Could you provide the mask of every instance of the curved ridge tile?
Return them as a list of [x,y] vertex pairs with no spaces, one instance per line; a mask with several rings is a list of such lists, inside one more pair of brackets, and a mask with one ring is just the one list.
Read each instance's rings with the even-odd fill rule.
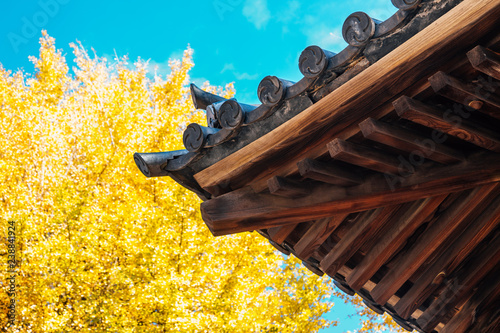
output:
[[190,85],[191,97],[194,105],[196,109],[206,109],[209,105],[226,100],[225,98],[205,91],[195,85],[195,84],[191,83]]
[[[212,148],[230,140],[234,141],[241,129],[265,119],[279,110],[286,113],[289,108],[288,102],[297,98],[304,99],[314,102],[329,93],[367,67],[373,62],[367,61],[353,70],[349,70],[349,66],[364,58],[364,50],[371,40],[380,38],[388,35],[401,26],[415,10],[421,6],[422,0],[391,0],[398,11],[386,21],[382,22],[372,18],[363,12],[356,12],[348,16],[344,22],[341,33],[348,44],[339,54],[323,49],[316,45],[309,46],[303,50],[299,58],[298,66],[303,78],[296,83],[273,76],[266,76],[259,84],[257,91],[258,97],[262,104],[257,106],[240,103],[235,99],[228,99],[205,91],[193,84],[189,85],[194,106],[198,109],[205,109],[208,127],[197,124],[190,124],[183,133],[183,142],[188,152],[170,159],[170,164],[159,166],[152,163],[150,174],[164,175],[175,164],[175,170],[181,170],[200,158],[200,154],[204,149]],[[278,119],[286,120],[288,116],[279,115]],[[245,141],[249,139],[248,135],[244,135]],[[138,162],[139,169],[143,170]]]
[[188,150],[179,150],[175,151],[162,152],[150,153],[136,153],[133,155],[135,163],[141,172],[147,177],[155,177],[166,176],[170,174],[167,170],[167,167],[170,161],[181,156],[188,154]]

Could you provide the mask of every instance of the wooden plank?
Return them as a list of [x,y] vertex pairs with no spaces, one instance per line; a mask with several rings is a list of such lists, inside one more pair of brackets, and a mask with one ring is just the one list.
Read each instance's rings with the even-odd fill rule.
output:
[[477,46],[466,54],[468,58],[473,67],[482,72],[500,81],[500,54],[496,53],[489,49],[481,46]]
[[286,197],[299,197],[309,194],[310,190],[307,184],[289,179],[277,176],[275,176],[268,180],[268,185],[270,193],[281,196]]
[[372,291],[372,296],[377,303],[381,304],[385,304],[390,297],[395,293],[455,229],[475,207],[477,203],[489,195],[496,185],[495,183],[464,192],[426,231],[422,234],[419,241],[404,255],[382,279]]
[[448,147],[431,139],[412,131],[369,118],[359,124],[364,137],[371,140],[384,144],[415,155],[419,160],[425,158],[444,164],[452,164],[458,162],[463,161],[464,157],[461,151]]
[[443,72],[438,72],[429,78],[431,86],[435,92],[456,102],[468,106],[468,105],[473,106],[470,102],[478,101],[482,101],[496,107],[500,107],[500,97],[490,91],[484,91],[484,88],[478,83],[469,83],[467,84],[458,79],[446,74]]
[[[500,152],[500,132],[494,131],[479,123],[471,121],[452,113],[451,110],[444,111],[406,96],[403,96],[393,103],[398,116],[416,123],[436,130],[469,142],[476,145],[496,152]],[[443,142],[447,138],[438,132],[434,132],[431,139],[435,142]]]
[[291,234],[298,224],[289,224],[279,227],[271,228],[267,230],[270,239],[279,244],[283,243],[290,234]]
[[300,239],[295,245],[294,248],[298,256],[306,259],[310,257],[336,229],[349,214],[345,213],[330,218],[330,217],[322,219],[315,221],[311,227],[308,230]]
[[342,186],[351,186],[363,183],[362,177],[353,171],[338,166],[333,163],[325,163],[310,159],[304,159],[297,164],[300,175],[303,177],[323,182],[330,184]]
[[[312,150],[324,144],[324,140],[335,137],[336,133],[370,116],[370,112],[394,98],[397,94],[432,74],[438,67],[447,64],[451,55],[473,46],[474,41],[488,32],[494,27],[500,14],[500,0],[465,0],[397,48],[330,94],[272,131],[218,162],[196,174],[195,178],[203,188],[215,185],[220,182],[230,181],[241,176],[245,183],[266,170],[264,166],[271,156],[286,152],[288,158],[300,153],[305,148]],[[232,188],[239,188],[245,185],[241,183],[231,183]],[[263,168],[256,170],[259,165]]]
[[407,240],[432,212],[434,212],[447,195],[437,196],[438,197],[424,199],[401,206],[397,214],[394,215],[388,223],[388,227],[384,234],[368,252],[361,262],[354,268],[350,275],[346,277],[347,283],[355,290],[359,290],[394,254]]
[[338,139],[335,139],[327,145],[329,151],[332,158],[355,165],[383,173],[398,174],[403,172],[405,173],[409,172],[409,170],[401,168],[401,163],[398,158],[383,151],[371,148],[369,148],[353,143]]
[[482,279],[493,269],[500,263],[500,234],[498,234],[490,242],[484,243],[482,248],[478,251],[474,251],[475,253],[465,262],[461,266],[447,281],[447,285],[436,300],[431,304],[417,320],[417,322],[424,331],[430,331],[440,323],[447,314],[455,308],[461,306],[473,292],[473,290]]
[[201,204],[201,210],[203,218],[214,235],[220,235],[260,229],[265,229],[282,225],[315,220],[344,213],[357,212],[395,204],[418,200],[423,198],[455,192],[490,183],[500,181],[500,156],[481,153],[470,157],[470,161],[451,166],[445,166],[433,167],[429,169],[421,168],[414,174],[407,177],[392,178],[382,175],[376,175],[368,179],[364,184],[348,188],[343,188],[325,184],[319,185],[311,188],[311,193],[299,199],[281,197],[264,193],[256,193],[249,186],[206,201]]
[[366,240],[371,237],[375,230],[381,227],[386,223],[388,218],[399,208],[399,205],[385,207],[363,213],[362,217],[357,224],[352,227],[347,233],[320,262],[320,268],[326,273],[331,276],[335,275],[359,249]]
[[435,281],[439,273],[444,273],[443,278],[448,273],[453,271],[478,244],[491,232],[497,227],[500,222],[500,196],[498,196],[499,185],[491,195],[496,199],[492,201],[488,200],[489,205],[478,205],[474,210],[464,221],[466,228],[456,239],[451,240],[452,244],[441,253],[400,300],[394,307],[397,313],[406,320],[441,284]]

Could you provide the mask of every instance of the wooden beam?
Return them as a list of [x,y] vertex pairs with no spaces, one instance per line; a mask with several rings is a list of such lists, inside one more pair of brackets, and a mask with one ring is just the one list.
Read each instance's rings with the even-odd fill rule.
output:
[[359,290],[395,253],[407,240],[413,233],[425,220],[430,214],[434,212],[447,195],[442,195],[436,197],[423,199],[402,205],[397,214],[392,216],[383,235],[368,252],[361,262],[354,268],[350,275],[346,277],[347,283],[355,290]]
[[304,159],[297,164],[300,175],[303,177],[323,182],[330,184],[342,186],[351,186],[360,184],[364,181],[357,173],[342,167],[335,165],[335,163],[325,163],[310,159]]
[[329,151],[332,158],[355,165],[383,173],[397,174],[410,172],[409,170],[401,168],[401,162],[394,156],[377,149],[369,148],[353,143],[338,139],[335,139],[327,145]]
[[[416,123],[436,130],[469,142],[476,145],[496,152],[500,152],[500,133],[490,129],[480,123],[474,122],[454,114],[450,110],[444,111],[406,96],[403,96],[393,103],[398,116]],[[447,138],[438,132],[433,132],[432,138],[429,138],[434,142],[443,142]]]
[[500,54],[496,53],[489,49],[481,46],[477,46],[466,54],[468,58],[473,67],[482,72],[500,81]]
[[369,118],[359,124],[364,137],[371,140],[393,147],[411,154],[416,154],[418,159],[426,158],[442,164],[452,164],[458,162],[463,161],[464,157],[461,151],[448,147],[440,143],[437,143],[431,139],[409,130],[392,125],[370,118]]
[[435,92],[456,102],[467,106],[471,105],[471,102],[476,101],[482,101],[496,107],[500,107],[500,97],[488,91],[484,91],[484,87],[477,83],[469,83],[467,84],[458,79],[446,74],[443,72],[438,72],[429,78],[431,86]]
[[462,194],[421,236],[418,242],[404,255],[382,279],[372,291],[372,296],[377,303],[381,304],[385,304],[390,297],[397,291],[440,245],[460,224],[465,218],[475,207],[478,203],[491,193],[496,184],[490,184],[467,191]]
[[472,43],[489,32],[496,25],[500,10],[500,0],[465,0],[459,4],[420,32],[330,94],[272,131],[209,167],[197,173],[195,177],[201,187],[205,188],[227,180],[233,189],[241,188],[263,173],[267,175],[275,170],[266,165],[272,156],[286,153],[287,159],[299,155],[305,147],[310,151],[318,148],[333,138],[344,129],[371,116],[370,112],[377,112],[377,108],[392,100],[396,95],[435,72],[437,68],[447,64],[451,56],[474,46]]
[[444,273],[443,278],[448,273],[453,271],[478,244],[497,227],[500,222],[500,206],[499,185],[490,196],[494,198],[493,202],[486,199],[488,205],[479,204],[469,216],[467,216],[464,222],[466,229],[455,239],[449,240],[453,243],[439,255],[406,293],[394,307],[397,313],[403,318],[408,319],[415,310],[420,307],[423,303],[441,284],[434,281],[440,272]]
[[349,214],[345,213],[332,217],[325,218],[315,221],[313,224],[294,246],[295,251],[300,258],[306,259],[310,257],[336,229]]
[[477,251],[465,262],[460,267],[447,282],[447,286],[441,293],[438,298],[431,303],[431,304],[417,320],[417,322],[424,331],[430,331],[435,328],[450,311],[457,307],[461,306],[473,292],[473,290],[482,279],[493,269],[500,263],[500,234],[497,234],[491,241],[483,244],[482,248]]
[[279,244],[283,243],[286,239],[293,231],[297,226],[299,224],[289,224],[283,226],[271,228],[267,230],[270,239],[274,241]]
[[310,191],[308,184],[301,182],[281,177],[275,176],[268,180],[268,185],[270,193],[273,194],[285,197],[300,197],[308,194]]
[[308,195],[299,199],[281,197],[264,193],[256,193],[249,186],[206,201],[201,204],[201,210],[203,218],[214,235],[221,235],[259,229],[264,229],[289,224],[309,221],[345,213],[357,212],[417,200],[428,197],[455,192],[494,182],[500,181],[500,155],[480,153],[476,155],[470,156],[470,160],[456,165],[433,167],[429,169],[421,168],[415,173],[407,177],[392,177],[381,175],[376,175],[367,180],[364,184],[348,188],[344,188],[323,184],[313,187]]
[[359,220],[347,233],[320,262],[320,268],[326,273],[331,276],[335,275],[359,249],[362,245],[376,230],[384,225],[387,221],[388,217],[392,215],[399,207],[398,205],[394,205],[365,212]]

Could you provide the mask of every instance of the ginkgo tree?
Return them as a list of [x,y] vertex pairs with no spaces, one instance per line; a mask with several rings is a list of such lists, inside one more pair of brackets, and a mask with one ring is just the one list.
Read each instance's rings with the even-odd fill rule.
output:
[[[0,67],[0,208],[2,269],[0,275],[0,329],[12,332],[312,332],[337,324],[322,317],[333,305],[331,297],[338,294],[328,277],[319,278],[303,268],[296,259],[277,255],[264,238],[252,233],[214,238],[203,223],[198,211],[199,199],[167,177],[146,179],[140,172],[131,157],[135,151],[163,151],[179,149],[183,126],[191,122],[203,123],[203,111],[196,111],[188,95],[189,71],[193,65],[191,48],[186,50],[182,60],[171,61],[171,73],[165,78],[148,75],[148,63],[140,59],[131,65],[126,57],[109,60],[88,53],[80,44],[72,44],[76,65],[71,72],[60,50],[56,49],[54,40],[43,31],[39,56],[30,58],[36,67],[33,75],[20,71],[12,72]],[[7,255],[14,247],[16,260],[15,294],[8,290]],[[394,325],[380,322],[373,328],[374,317],[364,317],[370,319],[359,331],[384,330]],[[205,87],[229,98],[235,93],[231,84],[223,88]],[[9,321],[9,303],[15,297],[15,323]],[[16,226],[13,235],[8,233],[8,225]]]

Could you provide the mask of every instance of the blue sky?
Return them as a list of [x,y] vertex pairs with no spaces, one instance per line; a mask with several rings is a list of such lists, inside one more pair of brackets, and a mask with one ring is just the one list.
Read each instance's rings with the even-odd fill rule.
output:
[[[256,91],[260,80],[269,74],[297,82],[301,77],[298,67],[298,58],[303,49],[310,45],[316,45],[334,52],[339,52],[347,45],[342,38],[341,29],[344,20],[353,12],[362,11],[379,20],[384,20],[397,11],[390,0],[335,0],[331,1],[303,0],[200,0],[184,1],[152,0],[148,1],[86,0],[7,0],[2,3],[2,11],[0,15],[0,63],[7,69],[15,70],[21,68],[28,72],[33,72],[33,66],[28,59],[28,55],[38,55],[38,40],[44,28],[56,41],[56,46],[66,54],[69,66],[73,66],[70,42],[80,41],[87,49],[94,48],[97,54],[112,59],[115,53],[119,56],[128,55],[132,62],[139,57],[150,61],[151,67],[158,67],[158,74],[168,75],[168,60],[181,57],[188,44],[194,49],[195,66],[191,72],[191,81],[200,85],[208,79],[212,85],[222,86],[235,81],[236,98],[243,103],[258,103]],[[351,307],[343,305],[341,300],[337,300],[335,308],[326,318],[341,320],[341,326],[322,332],[343,332],[356,330],[359,319],[347,319],[347,314],[355,312]]]

